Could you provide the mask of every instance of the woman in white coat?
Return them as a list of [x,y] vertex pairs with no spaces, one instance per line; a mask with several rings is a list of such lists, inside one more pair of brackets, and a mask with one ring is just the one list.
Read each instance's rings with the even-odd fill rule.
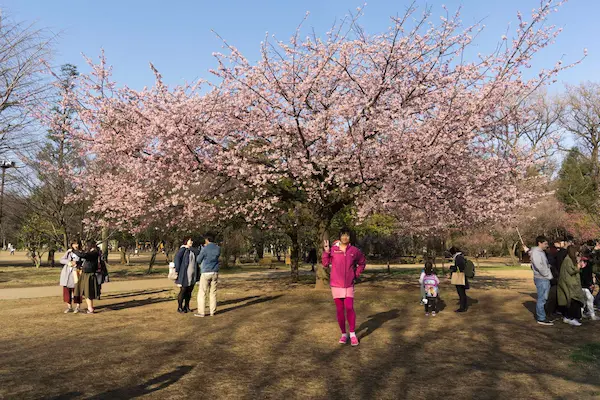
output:
[[[72,312],[76,313],[80,312],[81,296],[74,296],[74,289],[78,279],[79,273],[81,269],[81,259],[73,252],[79,250],[80,246],[79,242],[73,241],[70,248],[60,260],[61,264],[64,264],[60,277],[60,285],[63,286],[63,301],[67,304],[67,308],[64,313]],[[76,307],[73,309],[72,303],[75,303]]]

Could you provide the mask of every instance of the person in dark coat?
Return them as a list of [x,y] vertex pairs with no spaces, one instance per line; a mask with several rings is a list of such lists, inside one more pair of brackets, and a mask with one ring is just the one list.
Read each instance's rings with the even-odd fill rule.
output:
[[95,242],[91,240],[87,242],[85,251],[75,250],[72,252],[82,260],[82,273],[76,286],[74,295],[77,296],[85,297],[88,309],[85,313],[90,314],[94,314],[93,300],[98,297],[98,283],[96,273],[99,266],[99,252]]
[[196,262],[197,250],[193,248],[193,241],[191,237],[187,237],[175,256],[174,261],[177,274],[177,278],[175,282],[180,289],[178,296],[178,313],[186,313],[191,311],[189,306],[194,286],[199,279],[199,275],[198,266]]
[[[452,257],[454,261],[454,265],[449,269],[453,272],[459,271],[464,272],[466,265],[466,261],[464,256],[457,247],[451,247],[448,251]],[[455,285],[456,287],[459,298],[459,308],[454,312],[466,312],[468,308],[468,298],[466,292],[470,287],[469,286],[468,278],[465,275],[465,285]]]
[[565,246],[565,241],[557,239],[546,251],[547,258],[550,265],[553,277],[550,281],[551,286],[546,304],[546,314],[550,317],[555,314],[565,315],[566,311],[565,309],[558,305],[557,292],[558,279],[560,275],[560,268],[564,259],[567,255],[567,251]]

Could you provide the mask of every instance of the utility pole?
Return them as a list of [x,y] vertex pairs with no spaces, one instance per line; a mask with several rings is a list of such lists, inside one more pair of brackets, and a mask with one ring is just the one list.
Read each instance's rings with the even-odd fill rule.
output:
[[3,250],[6,246],[6,240],[3,222],[3,203],[4,193],[5,179],[6,169],[15,167],[15,162],[10,162],[6,160],[0,160],[0,168],[2,168],[2,174],[0,192],[0,232],[2,239]]

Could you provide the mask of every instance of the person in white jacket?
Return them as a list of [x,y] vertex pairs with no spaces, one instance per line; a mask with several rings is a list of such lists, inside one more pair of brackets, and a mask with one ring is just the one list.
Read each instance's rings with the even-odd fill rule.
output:
[[[73,241],[70,248],[60,260],[60,263],[64,265],[61,272],[60,279],[60,286],[63,286],[63,301],[67,304],[67,308],[64,313],[72,312],[76,313],[80,312],[81,296],[73,296],[75,286],[78,281],[78,273],[81,268],[81,263],[80,259],[73,251],[77,251],[80,247],[79,242]],[[72,303],[75,303],[75,309],[73,309]]]

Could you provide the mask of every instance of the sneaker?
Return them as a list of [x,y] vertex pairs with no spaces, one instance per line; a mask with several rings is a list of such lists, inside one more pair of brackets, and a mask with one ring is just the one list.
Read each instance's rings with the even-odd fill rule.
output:
[[596,321],[600,320],[600,318],[598,316],[594,315],[592,315],[591,317],[590,315],[590,320],[595,321]]
[[348,336],[346,335],[342,335],[338,343],[341,344],[346,344],[348,340]]
[[70,308],[65,309],[64,313],[66,314],[70,312],[73,312],[73,309],[69,307]]
[[428,317],[429,315],[428,311],[427,313],[426,311],[425,316]]
[[184,313],[183,309],[179,307],[177,310],[178,313]]
[[195,313],[194,316],[197,317],[205,317],[205,314],[203,314]]
[[87,314],[93,314],[95,313],[94,310],[91,310],[87,309],[82,313]]
[[458,313],[466,312],[468,310],[464,309],[458,309],[454,311]]
[[569,318],[563,317],[563,322],[569,324],[570,324],[570,320],[571,321]]
[[80,312],[80,308],[78,307],[72,312],[75,314]]
[[578,320],[574,319],[573,319],[571,320],[570,320],[569,324],[571,324],[573,326],[581,326],[582,324]]
[[431,314],[432,316],[436,316],[436,312],[434,310]]
[[553,322],[548,320],[537,320],[537,323],[541,325],[550,326],[554,325],[553,324]]
[[352,347],[353,346],[357,346],[359,345],[359,341],[357,337],[356,336],[352,336],[350,339]]

